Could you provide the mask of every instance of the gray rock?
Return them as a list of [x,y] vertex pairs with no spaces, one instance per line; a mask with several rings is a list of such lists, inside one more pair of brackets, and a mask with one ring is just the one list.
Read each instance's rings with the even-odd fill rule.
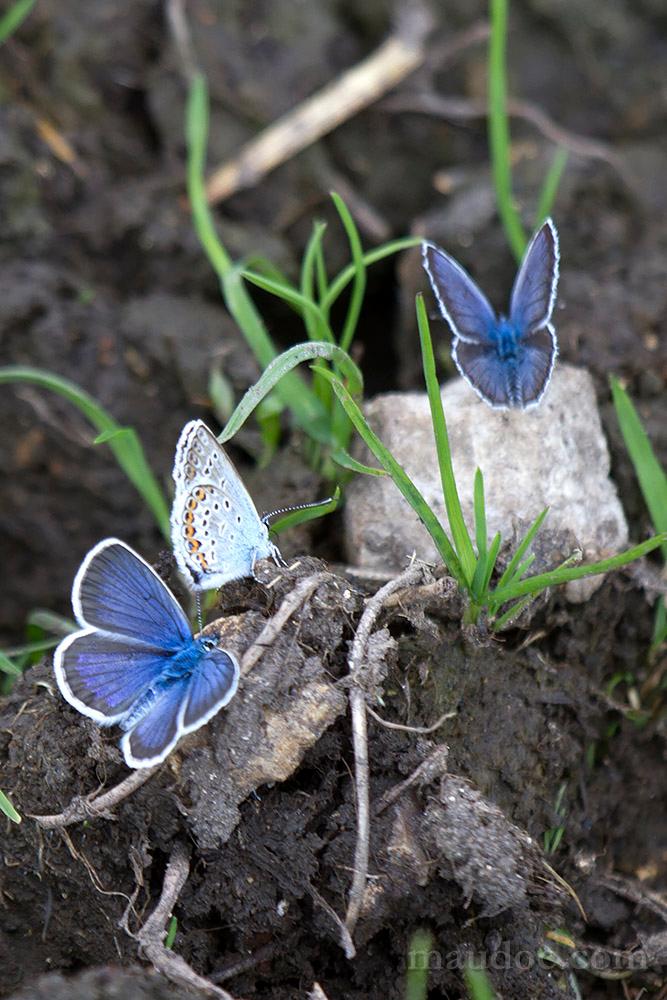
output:
[[[533,548],[538,557],[531,572],[552,568],[579,547],[586,562],[613,555],[627,545],[628,527],[614,486],[608,477],[610,462],[590,376],[587,371],[559,363],[541,405],[530,411],[495,411],[484,404],[461,378],[448,382],[442,393],[457,483],[466,522],[472,531],[473,478],[478,465],[484,475],[489,538],[500,530],[504,541],[516,542],[544,507],[550,510]],[[440,561],[430,536],[389,478],[358,476],[349,487],[345,515],[346,550],[351,564],[376,569],[402,570],[412,553],[432,564]],[[446,520],[427,395],[414,393],[381,395],[365,406],[365,414],[373,428],[405,469],[441,520]],[[565,589],[569,601],[586,601],[601,583],[601,575],[569,583]],[[366,462],[374,461],[362,448],[357,453]]]

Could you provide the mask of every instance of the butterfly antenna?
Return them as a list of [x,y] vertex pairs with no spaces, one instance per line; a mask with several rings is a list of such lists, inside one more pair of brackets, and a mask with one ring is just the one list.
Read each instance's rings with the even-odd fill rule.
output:
[[335,497],[328,497],[326,499],[314,502],[284,507],[265,514],[261,517],[261,521],[266,525],[271,518],[279,515],[296,511],[318,507],[333,501]]
[[203,619],[201,603],[201,596],[198,591],[195,596],[195,602],[199,631],[201,632],[203,629]]

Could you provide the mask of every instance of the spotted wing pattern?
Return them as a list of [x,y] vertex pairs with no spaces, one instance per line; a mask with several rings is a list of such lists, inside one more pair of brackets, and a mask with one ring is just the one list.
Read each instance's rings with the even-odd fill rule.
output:
[[178,566],[188,585],[195,591],[216,588],[229,581],[252,575],[255,563],[262,558],[279,556],[276,546],[270,540],[267,526],[261,520],[251,499],[232,463],[213,434],[201,420],[189,422],[183,429],[177,445],[173,476],[175,484],[175,494],[171,517],[172,543]]

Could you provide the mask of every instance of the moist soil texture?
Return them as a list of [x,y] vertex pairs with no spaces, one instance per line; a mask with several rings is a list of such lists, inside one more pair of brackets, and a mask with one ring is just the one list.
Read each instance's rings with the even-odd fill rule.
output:
[[[3,819],[0,878],[0,994],[18,999],[203,997],[398,1000],[421,977],[426,998],[465,998],[465,964],[483,964],[497,998],[631,998],[667,996],[667,856],[664,656],[649,657],[660,561],[610,575],[588,603],[572,606],[554,592],[523,625],[498,635],[462,624],[462,598],[437,567],[380,608],[358,674],[351,680],[349,656],[365,606],[379,586],[345,568],[337,515],[280,537],[287,568],[261,563],[256,579],[222,588],[207,619],[239,657],[257,650],[233,702],[123,798],[94,802],[128,778],[114,731],[100,728],[65,704],[55,683],[50,653],[30,666],[0,697],[0,785],[23,816],[19,826]],[[45,368],[77,383],[140,437],[151,466],[167,491],[177,434],[193,416],[219,425],[225,417],[213,372],[237,400],[261,370],[222,303],[217,280],[196,239],[185,195],[183,12],[191,50],[208,80],[211,103],[209,165],[222,164],[259,131],[370,54],[418,11],[406,2],[247,2],[127,0],[42,0],[0,50],[1,364]],[[617,374],[629,389],[660,460],[667,459],[667,103],[667,16],[659,1],[517,0],[510,5],[509,90],[534,110],[511,119],[515,197],[528,229],[557,140],[570,153],[553,210],[561,238],[561,277],[556,318],[561,358],[592,372],[612,456],[612,471],[635,542],[653,530],[611,407],[608,377]],[[314,217],[327,221],[327,261],[332,274],[349,259],[346,240],[328,195],[333,187],[346,197],[367,247],[404,234],[425,235],[454,253],[500,309],[516,270],[497,216],[480,105],[486,89],[485,3],[433,2],[423,64],[394,90],[214,209],[217,227],[233,259],[262,255],[295,281]],[[84,554],[102,537],[118,535],[142,553],[180,594],[171,556],[137,493],[79,411],[57,394],[21,382],[0,390],[0,529],[4,584],[0,612],[3,649],[26,640],[26,619],[36,608],[70,616],[70,585]],[[413,295],[426,287],[417,250],[371,267],[354,351],[369,393],[422,387]],[[256,466],[262,440],[250,421],[230,448],[260,511],[315,499],[327,488],[305,463],[303,442],[285,420],[280,447],[267,467]],[[350,701],[361,687],[368,705],[369,856],[357,920],[344,928],[355,871],[359,817]],[[255,300],[281,348],[305,339],[298,316],[259,291]],[[433,323],[442,378],[453,374],[447,329]],[[151,936],[149,919],[177,873],[183,876]],[[416,952],[417,930],[430,942]]]

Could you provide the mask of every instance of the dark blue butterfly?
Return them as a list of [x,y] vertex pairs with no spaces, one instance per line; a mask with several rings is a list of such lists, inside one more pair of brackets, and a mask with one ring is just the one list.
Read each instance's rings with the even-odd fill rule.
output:
[[87,555],[75,577],[72,593],[73,609],[82,630],[67,637],[58,645],[54,657],[55,678],[64,697],[77,710],[103,725],[118,724],[125,732],[120,743],[127,765],[134,768],[148,767],[163,761],[183,735],[201,727],[232,699],[238,685],[239,667],[235,658],[218,647],[212,636],[193,637],[187,618],[171,592],[153,570],[140,556],[118,539],[109,538],[98,543]]
[[453,333],[452,355],[460,373],[483,400],[496,410],[514,407],[526,409],[539,403],[549,383],[557,353],[556,334],[550,322],[556,294],[559,259],[558,235],[552,220],[548,218],[531,240],[514,283],[510,303],[509,317],[497,317],[486,297],[462,267],[451,257],[435,245],[427,242],[423,243],[423,262],[442,313]]

